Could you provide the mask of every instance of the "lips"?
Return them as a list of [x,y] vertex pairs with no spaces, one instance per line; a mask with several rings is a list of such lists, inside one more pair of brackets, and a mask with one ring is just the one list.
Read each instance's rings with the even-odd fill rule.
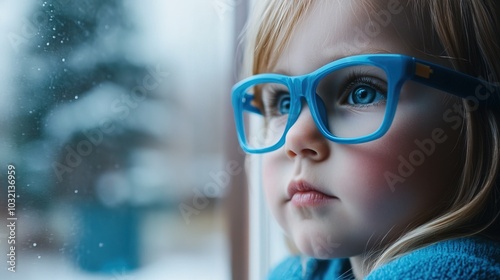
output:
[[316,187],[304,181],[294,181],[289,184],[287,191],[288,193],[289,200],[293,205],[303,207],[311,207],[322,206],[331,202],[335,199],[339,199],[337,197],[327,194],[323,192]]

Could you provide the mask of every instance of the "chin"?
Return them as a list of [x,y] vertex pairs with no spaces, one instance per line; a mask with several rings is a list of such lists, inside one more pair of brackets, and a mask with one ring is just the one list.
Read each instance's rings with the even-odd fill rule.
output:
[[302,236],[294,236],[293,239],[295,245],[300,252],[305,255],[319,259],[330,259],[335,258],[342,257],[342,248],[341,243],[337,242],[330,236],[319,233],[314,234],[308,233],[302,233]]

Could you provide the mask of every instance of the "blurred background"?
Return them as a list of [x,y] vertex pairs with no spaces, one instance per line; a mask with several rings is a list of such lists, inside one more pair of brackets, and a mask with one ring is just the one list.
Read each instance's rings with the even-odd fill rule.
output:
[[[245,244],[247,229],[245,191],[242,158],[234,136],[230,102],[230,88],[237,78],[238,62],[238,38],[245,20],[248,4],[242,0],[68,0],[26,1],[0,0],[0,154],[0,279],[244,279],[248,252]],[[11,232],[8,227],[7,168],[9,164],[15,166],[15,220],[15,273],[8,270]]]

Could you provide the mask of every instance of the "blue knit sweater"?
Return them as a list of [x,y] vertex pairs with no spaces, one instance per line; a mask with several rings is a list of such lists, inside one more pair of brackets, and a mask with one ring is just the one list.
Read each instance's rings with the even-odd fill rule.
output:
[[[367,280],[390,279],[500,279],[500,242],[496,242],[483,238],[476,237],[455,239],[441,242],[416,250],[382,266],[370,273],[366,278]],[[299,255],[287,259],[276,267],[270,274],[269,280],[288,279],[292,280],[341,279],[354,279],[348,259],[321,260],[313,259],[304,260]]]

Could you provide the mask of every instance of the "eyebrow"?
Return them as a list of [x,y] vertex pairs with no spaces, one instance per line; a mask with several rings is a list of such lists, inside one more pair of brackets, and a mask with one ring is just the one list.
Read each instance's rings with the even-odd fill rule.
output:
[[343,54],[341,55],[337,55],[329,56],[331,60],[327,63],[331,62],[347,57],[359,55],[374,54],[388,54],[395,53],[394,51],[390,51],[385,49],[375,48],[367,48],[369,49],[364,49],[359,51],[347,52],[343,52]]
[[[386,54],[395,53],[388,50],[381,49],[377,48],[378,49],[372,48],[374,49],[366,49],[354,52],[345,52],[344,51],[342,55],[326,55],[327,59],[325,63],[321,64],[318,68],[329,63],[343,58],[357,55],[372,54]],[[273,68],[270,72],[284,75],[289,76],[296,76],[285,70]],[[336,50],[337,54],[340,51]]]

